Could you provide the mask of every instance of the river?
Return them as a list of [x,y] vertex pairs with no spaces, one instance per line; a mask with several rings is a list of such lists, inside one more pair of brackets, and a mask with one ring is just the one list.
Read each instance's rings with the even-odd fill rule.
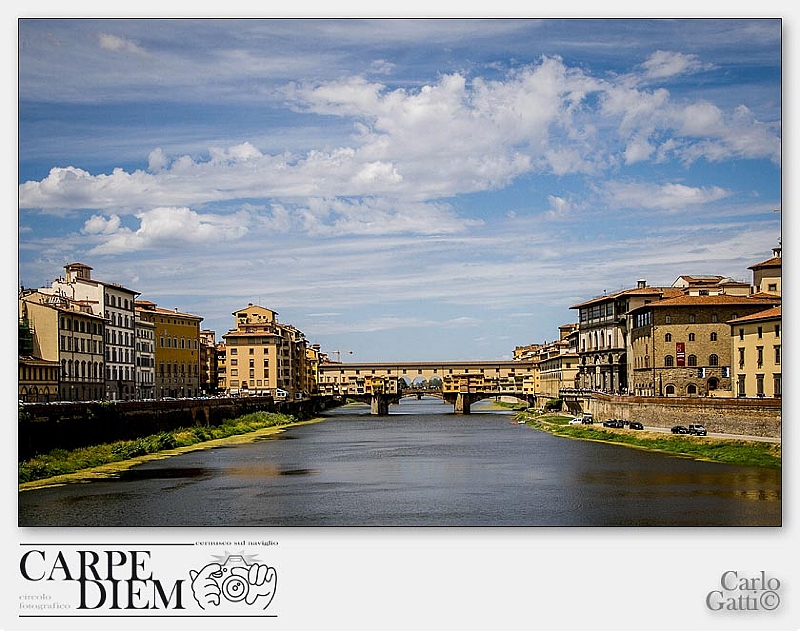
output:
[[405,399],[380,418],[369,414],[369,406],[352,405],[330,410],[323,422],[293,427],[269,439],[248,444],[197,451],[139,465],[112,479],[20,492],[18,525],[71,527],[206,526],[702,526],[781,526],[781,470],[703,462],[613,445],[560,438],[513,423],[512,415],[485,402],[475,404],[471,415],[457,415],[437,398]]

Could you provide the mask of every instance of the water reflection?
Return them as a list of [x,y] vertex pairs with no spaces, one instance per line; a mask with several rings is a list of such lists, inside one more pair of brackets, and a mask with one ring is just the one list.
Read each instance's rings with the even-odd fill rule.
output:
[[367,405],[348,405],[328,412],[323,422],[297,426],[278,435],[284,440],[268,440],[222,449],[204,450],[142,464],[121,475],[120,479],[25,492],[19,495],[19,525],[27,526],[519,526],[777,526],[781,524],[781,471],[702,462],[613,445],[564,439],[509,422],[511,413],[487,403],[473,405],[473,415],[457,415],[442,401],[408,399],[390,408],[389,416],[372,416]]

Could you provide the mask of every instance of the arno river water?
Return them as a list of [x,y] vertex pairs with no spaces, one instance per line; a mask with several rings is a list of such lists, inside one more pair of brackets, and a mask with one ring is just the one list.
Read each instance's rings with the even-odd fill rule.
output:
[[612,445],[558,438],[512,422],[512,415],[477,403],[471,415],[454,415],[451,407],[436,399],[404,400],[382,417],[370,416],[368,406],[353,405],[330,410],[323,422],[291,428],[276,437],[249,444],[193,452],[137,466],[113,479],[21,492],[19,496],[19,526],[27,526],[478,526],[781,526],[781,471],[696,461]]

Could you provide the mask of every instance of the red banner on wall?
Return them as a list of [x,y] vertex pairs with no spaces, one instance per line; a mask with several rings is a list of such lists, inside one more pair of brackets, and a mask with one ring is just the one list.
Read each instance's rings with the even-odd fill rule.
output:
[[676,366],[685,366],[685,343],[681,342],[676,342]]

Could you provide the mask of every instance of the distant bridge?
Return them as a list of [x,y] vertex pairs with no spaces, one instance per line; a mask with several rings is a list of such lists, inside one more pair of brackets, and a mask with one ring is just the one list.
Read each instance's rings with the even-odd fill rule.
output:
[[442,397],[446,402],[452,404],[456,414],[469,414],[471,405],[481,399],[500,396],[512,396],[533,404],[535,400],[532,363],[527,361],[502,360],[498,361],[482,361],[459,362],[326,363],[319,366],[319,392],[324,395],[341,396],[371,403],[371,414],[383,415],[388,414],[388,406],[407,394],[419,392],[421,387],[432,382],[436,384],[431,390],[431,394]]

